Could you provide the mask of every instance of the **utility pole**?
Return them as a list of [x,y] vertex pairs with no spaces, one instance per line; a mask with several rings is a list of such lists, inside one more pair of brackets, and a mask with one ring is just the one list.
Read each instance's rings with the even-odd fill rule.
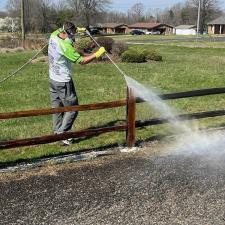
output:
[[25,48],[25,22],[24,7],[24,0],[21,0],[21,22],[22,36],[22,47]]
[[199,34],[199,32],[200,28],[199,30],[200,25],[200,21],[201,7],[201,0],[199,0],[198,13],[197,26],[197,38]]

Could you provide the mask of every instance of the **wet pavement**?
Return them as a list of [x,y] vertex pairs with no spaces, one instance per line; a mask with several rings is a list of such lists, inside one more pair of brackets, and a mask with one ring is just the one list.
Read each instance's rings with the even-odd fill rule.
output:
[[225,225],[225,154],[220,156],[220,159],[212,164],[210,160],[204,160],[200,155],[181,155],[158,153],[149,147],[135,153],[106,156],[90,161],[53,165],[10,174],[5,172],[0,175],[0,208],[0,225],[38,224],[61,225],[109,225],[113,224],[134,225],[154,225],[176,225],[180,224],[189,225]]

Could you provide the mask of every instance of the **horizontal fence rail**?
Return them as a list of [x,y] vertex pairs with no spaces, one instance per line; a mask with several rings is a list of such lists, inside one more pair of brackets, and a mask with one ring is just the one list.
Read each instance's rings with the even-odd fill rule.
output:
[[124,131],[127,129],[127,125],[119,125],[121,126],[103,127],[104,128],[89,129],[81,131],[73,132],[69,132],[61,134],[44,136],[42,137],[37,137],[33,138],[23,139],[13,141],[6,141],[0,142],[0,149],[8,149],[18,147],[22,147],[36,145],[46,144],[55,142],[63,140],[70,138],[77,138],[94,136],[105,133],[116,131]]
[[199,113],[185,114],[178,115],[173,118],[157,118],[146,121],[136,121],[136,127],[138,127],[149,126],[162,124],[170,122],[172,119],[176,119],[182,121],[189,120],[200,119],[212,117],[223,116],[225,115],[225,110],[218,110],[218,111],[200,112]]
[[[26,111],[14,112],[0,113],[0,120],[27,117],[46,115],[57,113],[67,112],[74,111],[82,111],[95,110],[115,108],[125,106],[127,107],[127,120],[126,124],[117,126],[105,127],[101,127],[74,132],[69,132],[61,134],[44,136],[40,137],[30,138],[25,139],[4,141],[0,141],[0,149],[8,149],[17,147],[21,147],[44,144],[50,143],[63,140],[70,138],[90,137],[105,133],[117,131],[126,131],[127,143],[128,147],[132,147],[135,142],[135,128],[146,126],[156,125],[170,122],[170,118],[157,118],[146,121],[135,121],[135,107],[136,103],[146,102],[141,99],[135,98],[132,89],[128,88],[127,95],[127,99],[123,100],[109,102],[75,106],[57,108],[47,109],[30,110]],[[187,98],[192,97],[205,96],[225,93],[225,88],[215,88],[211,89],[206,89],[175,93],[158,95],[162,100],[174,99]],[[187,114],[178,115],[172,119],[185,120],[198,119],[211,117],[224,116],[225,114],[225,110],[218,110],[216,111],[202,112]]]
[[[221,94],[225,93],[225,88],[213,88],[211,89],[206,89],[196,90],[184,92],[172,93],[168,94],[164,94],[158,95],[162,100],[168,100],[186,98],[195,97],[206,96],[210,95]],[[146,101],[137,97],[136,103],[141,103]]]
[[68,112],[73,111],[81,111],[96,110],[114,108],[124,106],[126,106],[127,102],[127,100],[118,100],[120,101],[116,101],[104,103],[100,103],[85,105],[71,106],[58,108],[46,109],[33,110],[16,112],[2,113],[0,113],[0,119],[10,119],[15,118],[30,117],[35,116],[48,115],[56,113]]

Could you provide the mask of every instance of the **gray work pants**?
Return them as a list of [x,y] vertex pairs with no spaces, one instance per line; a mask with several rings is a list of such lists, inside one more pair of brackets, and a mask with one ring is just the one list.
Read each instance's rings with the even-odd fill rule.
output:
[[[58,82],[50,79],[50,91],[52,108],[55,108],[67,106],[73,106],[78,105],[78,100],[75,89],[72,79],[68,82]],[[59,113],[53,114],[53,129],[54,133],[58,134],[61,133],[71,130],[73,123],[75,120],[78,114],[78,112],[68,112],[64,113]]]

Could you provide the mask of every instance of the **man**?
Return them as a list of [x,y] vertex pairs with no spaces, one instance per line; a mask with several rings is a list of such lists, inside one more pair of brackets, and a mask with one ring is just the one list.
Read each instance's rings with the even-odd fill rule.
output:
[[[74,49],[73,43],[75,40],[75,34],[77,30],[76,26],[70,22],[65,22],[62,28],[52,33],[49,42],[48,52],[49,62],[50,91],[52,107],[55,108],[67,106],[73,106],[78,105],[78,100],[72,78],[71,79],[72,69],[72,63],[81,64],[86,64],[97,58],[101,56],[105,53],[105,49],[102,46],[96,53],[83,57]],[[57,113],[53,115],[53,129],[55,134],[58,134],[70,131],[78,113],[76,112],[67,112],[65,113]],[[72,144],[72,139],[62,141],[61,145],[68,145]]]

